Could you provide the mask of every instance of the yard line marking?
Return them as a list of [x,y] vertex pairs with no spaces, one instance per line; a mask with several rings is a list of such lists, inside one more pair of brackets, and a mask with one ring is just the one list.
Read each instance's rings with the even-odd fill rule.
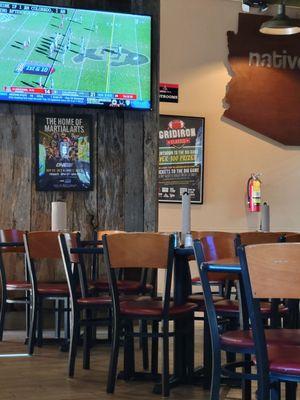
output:
[[141,101],[142,99],[141,82],[140,71],[139,57],[139,53],[137,37],[137,33],[136,26],[137,25],[136,23],[134,24],[135,28],[135,38],[136,44],[137,60],[138,77],[139,91],[139,97]]
[[[111,53],[110,51],[108,57],[107,70],[107,74],[106,89],[106,93],[108,93],[108,91],[110,83],[110,63]],[[110,50],[111,50],[113,42],[114,29],[115,25],[115,13],[113,16],[112,28],[111,37],[110,46]]]
[[[45,27],[41,33],[38,37],[35,43],[32,47],[32,49],[28,55],[25,60],[22,61],[23,64],[25,64],[28,60],[32,53],[35,49],[36,46],[40,39],[43,35],[51,21],[52,17],[51,15],[48,22],[48,23]],[[21,72],[17,74],[17,75],[13,81],[10,86],[14,86],[13,85],[19,76],[22,72]]]
[[16,31],[14,35],[11,37],[10,41],[8,41],[4,47],[0,50],[0,56],[2,53],[7,47],[13,39],[19,32],[26,22],[27,22],[28,18],[30,18],[30,15],[28,15],[26,19],[24,21]]
[[[63,43],[64,44],[66,37],[67,39],[67,34],[68,32],[74,17],[76,13],[76,11],[75,10],[69,20],[69,22],[67,26],[64,35],[63,33],[63,38],[60,44],[60,48],[62,48]],[[57,49],[56,56],[55,55],[53,62],[52,60],[52,65],[50,70],[43,85],[45,89],[48,80],[51,74],[52,74],[51,71],[52,68],[53,69],[55,64],[58,59],[60,52],[59,54],[59,49]]]
[[[83,70],[85,59],[85,57],[84,57],[81,67],[79,76],[76,89],[77,91],[80,83],[80,82]],[[86,50],[89,43],[91,38],[92,30],[90,30],[89,36],[88,39],[86,46]],[[91,27],[92,28],[94,25],[94,23],[96,15],[94,12],[93,17],[93,21]]]

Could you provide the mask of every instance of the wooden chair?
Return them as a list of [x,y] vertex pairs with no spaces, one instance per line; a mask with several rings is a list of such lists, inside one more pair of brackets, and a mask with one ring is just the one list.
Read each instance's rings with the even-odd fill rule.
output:
[[[231,249],[232,247],[231,238],[233,238],[235,234],[229,233],[230,232],[218,231],[194,231],[190,232],[192,233],[193,240],[200,240],[206,237],[220,238],[221,241],[223,237],[224,239],[225,237],[225,242],[227,237],[229,242],[229,247],[227,248]],[[225,296],[225,282],[221,281],[213,281],[212,280],[211,285],[215,287],[218,287],[218,290],[214,293],[218,296],[221,296],[220,299]],[[192,285],[197,286],[201,286],[201,283],[200,276],[199,276],[192,278]],[[199,297],[198,295],[199,301],[200,301],[201,296],[201,292]],[[204,298],[203,300],[203,305],[204,303]]]
[[287,399],[291,400],[296,399],[296,382],[300,382],[300,361],[299,330],[293,330],[293,346],[287,339],[279,345],[270,345],[268,339],[259,310],[259,299],[263,297],[283,299],[300,299],[300,272],[299,268],[300,252],[300,243],[276,243],[274,244],[267,244],[253,245],[239,248],[239,254],[241,261],[241,271],[247,307],[252,329],[258,381],[257,400],[264,400],[271,395],[271,400],[280,399],[280,382],[287,382]]
[[[240,303],[243,310],[241,319],[243,323],[239,329],[235,330],[220,331],[220,325],[218,321],[217,304],[213,299],[210,283],[211,276],[214,274],[222,274],[229,279],[235,278],[241,280],[241,265],[223,265],[217,266],[202,262],[202,247],[200,241],[195,241],[194,244],[195,253],[203,286],[204,293],[211,336],[212,354],[212,368],[211,400],[219,400],[221,379],[222,375],[229,376],[233,378],[240,378],[243,382],[243,399],[251,399],[251,386],[248,381],[257,380],[257,375],[250,370],[254,364],[251,360],[251,355],[255,355],[254,335],[249,324],[249,314],[245,308],[245,292],[241,283],[241,292],[242,296]],[[273,346],[300,346],[300,330],[290,329],[266,329],[265,333],[268,345]],[[243,355],[243,361],[230,361],[229,363],[221,365],[221,351],[234,353]],[[261,300],[257,302],[260,320],[264,322],[264,316],[261,311]],[[237,369],[243,367],[243,371],[241,374]],[[288,396],[287,400],[292,400]]]
[[244,232],[237,234],[236,243],[236,248],[240,245],[263,244],[261,243],[276,243],[282,240],[284,240],[285,234],[281,232],[266,232],[250,231],[248,232]]
[[[83,256],[79,254],[71,254],[71,249],[80,247],[80,233],[76,234],[59,234],[59,242],[69,289],[71,310],[71,338],[69,350],[69,356],[68,371],[69,377],[73,377],[74,374],[78,340],[80,335],[80,327],[84,326],[84,336],[83,369],[89,369],[90,365],[90,351],[92,339],[92,333],[91,328],[97,326],[110,324],[110,318],[95,318],[94,313],[98,311],[106,311],[112,304],[110,296],[93,297],[90,293]],[[80,290],[78,286],[78,276],[80,280]]]
[[[31,285],[29,281],[29,277],[27,275],[27,271],[25,259],[25,250],[23,245],[21,246],[15,244],[23,243],[23,236],[24,232],[16,229],[6,229],[4,230],[0,230],[0,267],[1,289],[0,321],[0,340],[2,342],[5,320],[8,304],[25,304],[26,308],[26,332],[27,338],[29,333],[29,317],[30,309],[29,305],[30,301],[30,293]],[[8,259],[7,266],[5,262],[5,257],[12,254],[16,255],[19,254],[24,256],[24,260],[23,269],[19,275],[23,276],[23,280],[15,280],[7,279],[6,274],[5,267],[11,269],[12,260]],[[23,292],[23,299],[17,298],[9,298],[8,293],[12,291]],[[16,263],[16,259],[12,262]]]
[[290,233],[285,235],[284,242],[290,243],[295,242],[293,243],[297,242],[300,242],[300,233]]
[[[163,341],[162,357],[163,361],[162,376],[162,395],[169,396],[169,321],[184,318],[186,322],[185,329],[185,334],[193,336],[193,313],[196,307],[191,303],[177,306],[170,301],[171,282],[173,267],[174,243],[174,236],[155,233],[124,233],[113,235],[104,235],[103,241],[105,261],[113,302],[113,340],[107,388],[107,393],[114,393],[120,340],[123,325],[125,329],[124,356],[125,379],[129,379],[135,375],[134,363],[133,320],[149,320],[157,323],[162,322],[162,334],[154,331],[157,337],[162,337]],[[162,301],[156,300],[140,301],[136,300],[120,301],[116,273],[119,268],[152,268],[165,270],[166,276],[164,295]],[[192,360],[192,354],[189,354],[189,359]]]
[[[287,308],[279,300],[275,299],[265,299],[270,302],[271,306],[270,321],[270,325],[273,329],[281,325],[281,321],[283,318],[284,326],[287,327],[295,327],[298,319],[298,312],[295,313],[295,309],[297,306],[294,301],[287,302]],[[292,238],[294,237],[294,234],[288,234],[280,232],[262,232],[252,231],[250,232],[245,232],[237,234],[235,241],[236,249],[236,253],[239,246],[244,245],[248,245],[270,243],[286,242],[286,235]]]
[[[149,294],[153,296],[156,292],[156,277],[157,279],[156,271],[151,271],[151,276],[148,276],[148,269],[139,270],[141,269],[133,269],[129,270],[123,269],[119,269],[117,276],[118,278],[118,285],[119,291],[123,293],[128,295],[143,294]],[[107,277],[100,279],[98,274],[97,261],[100,257],[94,257],[93,261],[92,272],[93,279],[91,283],[95,288],[101,292],[109,290],[109,285]],[[99,243],[98,246],[101,246],[103,235],[109,235],[117,233],[124,233],[124,231],[112,230],[99,230],[94,233],[94,239]]]
[[29,272],[31,287],[31,317],[29,334],[28,349],[29,354],[33,354],[36,337],[36,333],[37,323],[38,323],[39,342],[40,346],[42,342],[43,308],[43,303],[45,299],[58,300],[65,300],[66,307],[65,311],[68,311],[67,303],[69,298],[69,292],[67,283],[47,282],[39,282],[36,269],[36,264],[40,264],[40,269],[45,267],[43,261],[50,260],[57,263],[62,258],[58,240],[58,236],[59,232],[51,231],[42,231],[40,232],[30,232],[24,234],[24,243],[26,254],[26,259]]

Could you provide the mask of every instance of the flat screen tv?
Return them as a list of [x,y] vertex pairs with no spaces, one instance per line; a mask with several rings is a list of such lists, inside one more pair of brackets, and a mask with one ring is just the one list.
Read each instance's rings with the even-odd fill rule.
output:
[[114,107],[125,109],[151,109],[151,20],[150,16],[51,6],[0,1],[0,101],[87,106]]

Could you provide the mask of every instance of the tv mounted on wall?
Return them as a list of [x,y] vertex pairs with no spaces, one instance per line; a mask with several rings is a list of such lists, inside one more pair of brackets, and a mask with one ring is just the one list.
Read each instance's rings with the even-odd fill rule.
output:
[[0,101],[105,107],[113,107],[125,109],[151,109],[151,17],[149,16],[51,6],[0,1],[0,24],[1,28],[0,41]]

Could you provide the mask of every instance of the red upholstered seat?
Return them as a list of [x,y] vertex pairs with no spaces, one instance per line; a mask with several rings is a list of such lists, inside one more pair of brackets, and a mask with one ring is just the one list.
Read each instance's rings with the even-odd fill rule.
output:
[[25,281],[8,281],[6,284],[7,291],[8,290],[22,290],[29,289],[31,288],[31,284]]
[[[239,304],[238,300],[221,299],[223,298],[218,299],[219,296],[214,296],[214,299],[216,299],[215,304],[214,303],[215,307],[217,313],[238,313],[239,311]],[[271,310],[271,303],[269,302],[260,302],[260,305],[261,313],[265,315],[270,314]],[[280,314],[285,314],[288,312],[288,308],[284,305],[280,305],[279,308]],[[202,304],[201,303],[201,297],[199,297],[199,302],[197,303],[201,312],[205,310],[205,305],[204,300]],[[193,301],[193,296],[195,296],[196,295],[191,295],[188,299],[189,301]]]
[[77,301],[78,304],[82,306],[86,306],[91,305],[91,306],[96,305],[96,306],[101,305],[107,305],[111,304],[111,298],[108,296],[104,296],[100,297],[93,297],[79,298]]
[[269,365],[270,371],[280,373],[295,375],[300,375],[300,347],[289,347],[273,346],[268,348]]
[[[120,280],[117,282],[119,290],[125,292],[137,292],[143,289],[142,288],[141,282],[137,281],[125,280]],[[92,281],[91,284],[94,288],[99,290],[108,291],[109,287],[109,282],[105,279],[104,279],[96,281]],[[146,290],[149,291],[153,289],[152,285],[148,284],[146,284]]]
[[[120,304],[120,310],[121,314],[126,315],[133,315],[149,317],[158,317],[162,316],[163,308],[163,302],[153,300],[155,301],[122,301]],[[190,303],[186,303],[182,305],[176,305],[172,302],[170,302],[170,308],[169,313],[170,317],[195,311],[197,309],[197,305]]]
[[[191,302],[195,303],[199,306],[203,306],[205,305],[204,296],[201,294],[193,294],[188,297],[188,301]],[[214,301],[217,302],[225,299],[224,298],[224,297],[216,295],[214,295],[213,298]]]
[[38,293],[44,295],[48,294],[51,295],[68,295],[69,293],[69,291],[67,283],[38,283]]
[[[267,343],[269,345],[292,346],[300,346],[300,329],[266,329],[265,332]],[[245,331],[237,330],[235,331],[228,331],[220,335],[220,340],[222,345],[232,346],[239,347],[252,347],[254,344],[251,331]]]
[[274,373],[280,373],[292,375],[300,375],[300,347],[290,346],[268,346],[269,367],[270,371]]

